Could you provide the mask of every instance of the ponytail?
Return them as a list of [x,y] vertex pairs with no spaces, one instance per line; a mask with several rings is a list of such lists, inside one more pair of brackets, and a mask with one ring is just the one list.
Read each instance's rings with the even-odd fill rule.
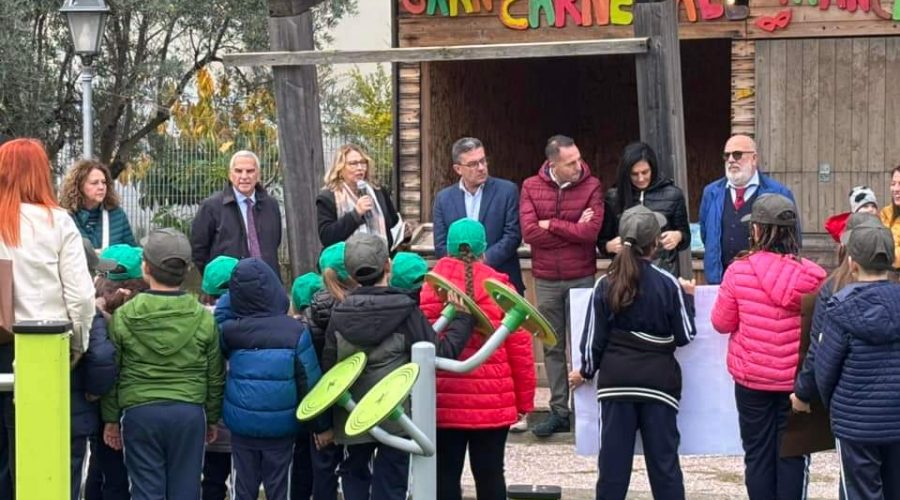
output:
[[640,282],[641,270],[639,259],[652,257],[657,248],[656,240],[647,247],[642,249],[634,246],[634,242],[630,240],[624,240],[621,251],[613,259],[607,273],[608,282],[610,283],[607,296],[610,309],[613,313],[619,313],[632,305],[637,295]]
[[355,288],[355,282],[354,282],[348,278],[346,281],[340,279],[336,271],[332,268],[328,267],[323,270],[322,274],[323,284],[328,291],[337,302],[341,302],[345,299],[347,292]]

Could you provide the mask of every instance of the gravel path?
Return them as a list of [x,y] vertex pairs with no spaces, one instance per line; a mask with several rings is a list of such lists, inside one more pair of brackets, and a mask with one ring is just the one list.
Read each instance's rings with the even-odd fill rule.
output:
[[[576,456],[568,435],[562,435],[549,442],[535,442],[526,436],[513,438],[518,442],[508,443],[506,457],[506,478],[508,484],[542,484],[563,486],[564,490],[563,498],[567,500],[593,499],[593,490],[597,475],[596,458]],[[682,456],[681,462],[684,473],[687,498],[692,500],[731,499],[747,499],[743,484],[743,460],[741,456]],[[809,498],[814,500],[837,499],[839,469],[836,454],[827,452],[813,455],[810,473]],[[635,457],[629,496],[630,500],[648,500],[652,498],[642,456]],[[468,498],[474,498],[474,483],[467,466],[463,479],[463,486]]]

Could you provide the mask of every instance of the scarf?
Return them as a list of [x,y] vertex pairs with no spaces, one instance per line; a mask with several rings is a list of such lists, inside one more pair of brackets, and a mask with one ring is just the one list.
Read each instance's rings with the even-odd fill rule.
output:
[[[373,207],[364,217],[364,223],[360,225],[354,233],[373,234],[383,238],[387,244],[388,239],[385,219],[377,197],[372,186],[367,184],[366,187],[366,194],[372,198],[373,202]],[[340,217],[347,213],[355,211],[355,207],[359,197],[357,191],[349,187],[346,183],[342,183],[339,189],[334,191],[338,216]]]

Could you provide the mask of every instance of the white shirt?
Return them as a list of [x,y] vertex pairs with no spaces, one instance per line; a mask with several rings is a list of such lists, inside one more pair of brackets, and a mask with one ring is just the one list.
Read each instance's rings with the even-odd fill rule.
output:
[[[759,173],[758,168],[751,178],[749,182],[745,186],[741,186],[746,188],[743,198],[745,201],[750,199],[752,197],[759,185]],[[736,187],[729,180],[727,185],[730,189],[731,198],[733,203],[736,198]]]
[[464,192],[464,200],[467,218],[477,221],[479,220],[479,216],[484,184],[481,184],[476,190],[474,194],[469,192],[466,188],[461,178],[458,186]]

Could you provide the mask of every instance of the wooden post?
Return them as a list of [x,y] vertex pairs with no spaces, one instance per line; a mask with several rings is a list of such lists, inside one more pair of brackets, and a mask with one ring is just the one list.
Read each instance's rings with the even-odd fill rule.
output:
[[[317,226],[317,216],[314,201],[321,185],[324,172],[322,137],[316,67],[311,66],[282,66],[273,68],[275,98],[276,102],[280,158],[284,169],[284,198],[292,277],[315,269],[320,247]],[[296,6],[286,0],[269,0],[270,15],[269,28],[271,49],[277,51],[313,50],[313,24],[312,13],[308,11],[298,15],[294,14]]]
[[[633,8],[635,37],[650,37],[648,53],[635,55],[636,65],[640,128],[641,139],[652,147],[657,154],[660,163],[659,167],[662,175],[674,179],[676,185],[681,188],[688,204],[688,192],[683,104],[682,96],[680,52],[678,33],[678,17],[675,3],[671,0],[659,2],[636,3]],[[689,249],[680,253],[679,259],[681,276],[690,280],[693,274]]]

